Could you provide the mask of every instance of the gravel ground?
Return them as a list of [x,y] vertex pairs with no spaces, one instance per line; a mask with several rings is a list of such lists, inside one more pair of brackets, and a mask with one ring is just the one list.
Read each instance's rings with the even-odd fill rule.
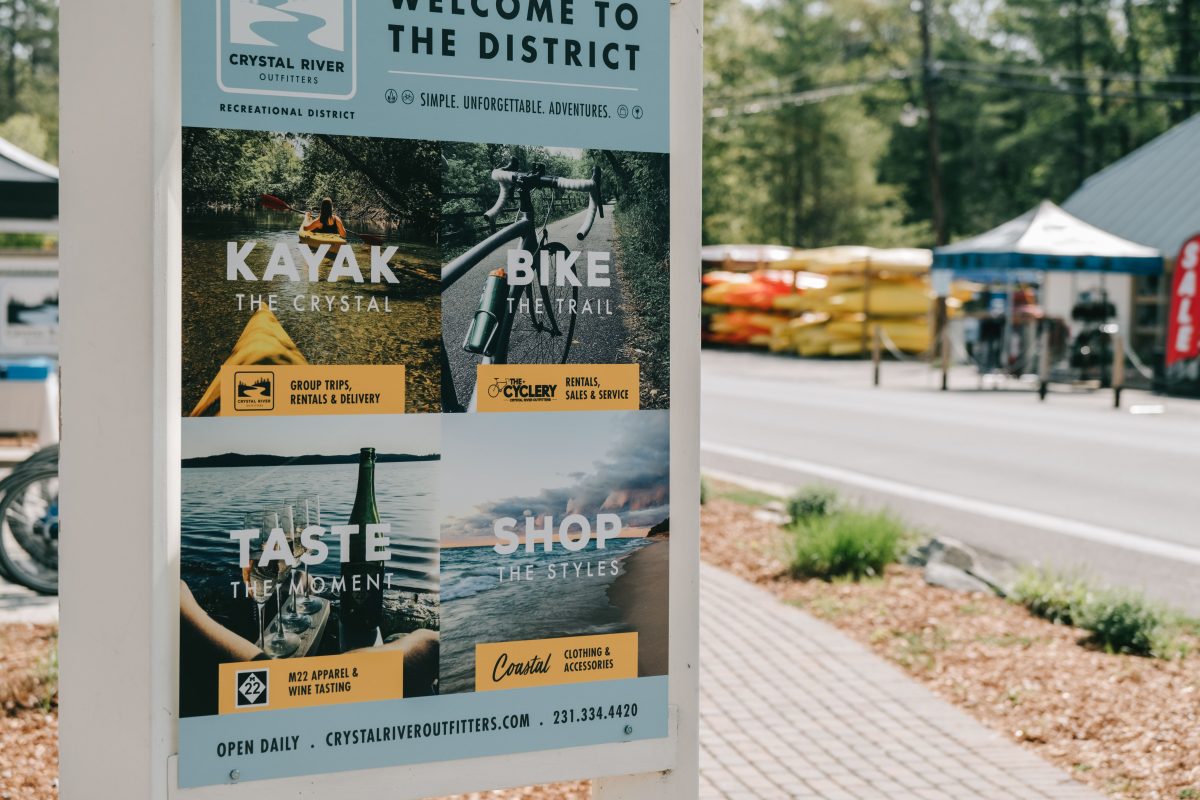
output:
[[703,558],[767,588],[830,623],[897,664],[948,701],[1113,798],[1148,800],[1200,799],[1200,658],[1194,646],[1186,659],[1166,661],[1107,654],[1083,645],[1083,632],[1035,618],[1023,608],[990,595],[968,595],[926,585],[915,568],[892,567],[882,579],[855,584],[789,580],[779,558],[781,534],[777,526],[749,506],[726,499],[714,499],[703,508]]
[[0,627],[0,764],[0,800],[54,800],[57,796],[58,751],[57,742],[57,694],[55,661],[56,627],[48,625],[9,624]]

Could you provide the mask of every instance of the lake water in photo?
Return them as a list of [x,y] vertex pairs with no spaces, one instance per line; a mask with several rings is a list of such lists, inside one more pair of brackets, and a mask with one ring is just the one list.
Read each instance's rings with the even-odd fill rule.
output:
[[[235,600],[233,583],[241,583],[237,543],[230,539],[228,531],[242,528],[244,514],[274,508],[302,494],[320,494],[322,527],[348,523],[357,489],[358,464],[214,468],[182,469],[182,576],[203,608],[219,622],[253,641],[258,635],[253,601],[246,600],[242,591]],[[438,628],[439,548],[436,493],[438,461],[378,463],[375,468],[376,501],[382,522],[391,524],[391,555],[386,567],[393,589],[385,591],[384,638],[420,627]],[[340,549],[337,537],[325,534],[331,551],[326,563],[310,568],[310,574],[330,579],[340,575]],[[338,598],[327,590],[324,596],[336,606]]]

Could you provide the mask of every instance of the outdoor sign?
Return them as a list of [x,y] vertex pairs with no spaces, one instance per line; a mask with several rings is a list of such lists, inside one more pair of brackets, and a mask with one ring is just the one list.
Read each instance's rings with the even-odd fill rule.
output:
[[1175,264],[1167,342],[1167,366],[1171,367],[1179,362],[1193,360],[1200,354],[1200,302],[1198,298],[1197,285],[1200,280],[1200,234],[1190,239],[1183,245]]
[[668,4],[606,0],[183,0],[181,611],[179,661],[179,785],[187,787],[667,737],[668,733],[669,380]]
[[59,281],[56,276],[0,276],[0,307],[3,311],[3,316],[0,320],[0,354],[10,355],[23,354],[52,355],[58,353],[59,305]]

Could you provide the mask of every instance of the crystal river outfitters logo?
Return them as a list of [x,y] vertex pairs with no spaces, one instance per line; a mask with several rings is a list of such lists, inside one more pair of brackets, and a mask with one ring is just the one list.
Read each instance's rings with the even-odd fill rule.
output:
[[235,377],[235,389],[234,406],[236,411],[270,411],[274,409],[274,372],[236,372]]
[[217,80],[221,89],[228,93],[323,99],[350,99],[356,91],[357,31],[357,0],[215,0],[217,9]]

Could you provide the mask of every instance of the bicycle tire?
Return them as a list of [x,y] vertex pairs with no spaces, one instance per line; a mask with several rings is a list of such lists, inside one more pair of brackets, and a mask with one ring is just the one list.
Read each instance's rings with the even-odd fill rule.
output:
[[[4,570],[10,580],[41,594],[53,595],[58,593],[57,511],[58,491],[55,487],[50,505],[55,517],[41,521],[45,524],[54,526],[55,535],[52,545],[47,542],[44,549],[33,546],[39,539],[46,540],[41,531],[37,530],[23,508],[19,514],[14,510],[14,503],[25,498],[30,489],[40,483],[58,479],[57,464],[45,464],[40,468],[23,470],[21,478],[11,483],[0,500],[0,569]],[[28,523],[29,531],[22,531],[18,526]],[[18,556],[18,552],[24,554],[23,558]],[[36,569],[35,564],[43,568]]]
[[[508,347],[508,363],[540,364],[567,363],[573,342],[578,313],[577,309],[579,289],[576,285],[547,287],[539,281],[529,286],[529,309],[518,317],[528,323],[521,325],[514,324],[509,334]],[[550,242],[542,247],[560,255],[569,254],[570,249],[558,242]],[[539,292],[544,306],[540,320],[535,301],[534,291]],[[558,311],[556,299],[569,300],[565,312]],[[550,296],[552,289],[570,297],[554,298]],[[578,275],[573,264],[569,271]],[[520,357],[512,358],[515,351]],[[546,321],[550,323],[548,331]]]
[[[4,497],[10,487],[15,486],[22,480],[24,475],[46,464],[57,466],[59,455],[59,446],[57,443],[40,449],[35,452],[24,461],[16,465],[8,475],[0,479],[0,501]],[[5,566],[4,561],[0,558],[0,577],[11,582],[16,582]]]

